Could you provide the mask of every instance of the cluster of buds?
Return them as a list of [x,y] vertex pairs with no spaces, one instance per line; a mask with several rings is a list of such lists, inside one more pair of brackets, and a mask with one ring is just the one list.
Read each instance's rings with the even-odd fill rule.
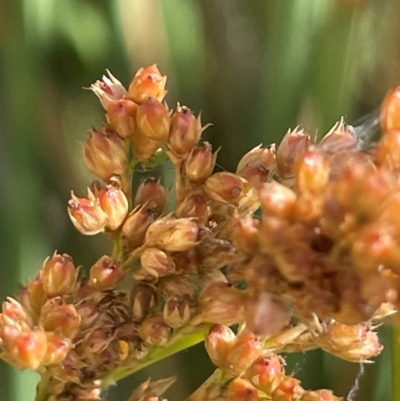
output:
[[[256,147],[242,157],[235,172],[214,172],[217,154],[207,142],[199,142],[205,128],[188,107],[179,105],[173,112],[164,103],[166,78],[155,65],[138,71],[127,90],[111,73],[90,86],[107,112],[104,127],[90,130],[90,139],[83,144],[83,156],[88,169],[104,182],[93,181],[85,199],[73,195],[67,210],[75,227],[85,235],[106,234],[114,243],[113,256],[104,255],[92,266],[88,275],[76,268],[68,255],[55,255],[46,261],[37,278],[21,289],[17,299],[5,301],[0,318],[0,357],[18,368],[38,370],[50,401],[100,400],[103,387],[163,355],[170,355],[187,336],[203,333],[211,326],[205,345],[211,359],[218,368],[217,373],[190,397],[191,401],[218,398],[222,400],[327,401],[340,400],[327,390],[306,391],[295,378],[285,373],[283,359],[277,354],[319,348],[352,362],[365,362],[383,350],[373,327],[399,305],[400,275],[400,186],[397,178],[400,167],[400,88],[389,95],[382,106],[381,121],[383,136],[371,153],[363,152],[354,129],[340,121],[317,144],[302,130],[289,131],[278,146]],[[140,162],[146,169],[161,163],[160,154],[170,158],[175,170],[174,205],[170,204],[169,192],[156,177],[145,178],[135,190],[131,189],[135,165]],[[130,401],[159,401],[165,383],[151,384],[147,382],[132,395]],[[228,326],[236,324],[241,328],[237,335]],[[261,208],[261,218],[254,213]]]

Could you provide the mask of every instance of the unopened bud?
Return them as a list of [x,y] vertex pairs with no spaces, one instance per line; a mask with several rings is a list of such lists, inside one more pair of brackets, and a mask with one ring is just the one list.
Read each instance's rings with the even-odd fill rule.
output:
[[145,102],[138,107],[136,120],[139,129],[147,138],[160,143],[164,142],[168,139],[170,124],[170,115],[167,107],[157,100],[153,98],[149,97]]
[[169,146],[174,155],[178,157],[183,157],[187,155],[198,142],[202,132],[206,128],[202,128],[201,124],[200,115],[196,118],[191,111],[191,110],[184,106],[182,107],[178,107],[177,111],[172,114],[169,138]]
[[137,207],[129,214],[122,227],[121,236],[121,241],[123,246],[125,250],[132,250],[142,245],[145,237],[146,232],[148,228],[154,220],[154,212],[144,207]]
[[261,357],[254,362],[245,372],[244,377],[260,390],[268,394],[273,393],[284,379],[285,375],[284,367],[285,363],[282,357],[277,355],[272,355]]
[[177,252],[180,251],[185,251],[198,244],[199,229],[197,224],[193,219],[185,218],[178,219],[168,216],[165,217],[157,220],[151,224],[145,235],[145,245],[150,246],[159,247],[167,251]]
[[107,110],[110,103],[114,100],[124,97],[127,92],[123,85],[111,74],[111,72],[107,70],[108,76],[110,77],[104,76],[102,77],[102,81],[99,80],[92,84],[90,88],[99,99],[101,103],[105,110]]
[[41,310],[40,322],[42,325],[45,331],[57,332],[68,338],[73,339],[77,333],[81,322],[81,318],[73,304],[64,304],[60,298],[54,298],[47,301],[43,306]]
[[193,182],[202,182],[208,178],[211,175],[215,165],[216,159],[216,154],[217,153],[213,154],[211,145],[207,141],[201,146],[194,147],[186,159],[184,163],[186,176]]
[[43,287],[48,296],[51,297],[61,296],[69,294],[73,289],[76,281],[77,271],[70,256],[66,255],[55,254],[55,255],[45,261],[42,269],[40,273],[40,276],[43,282]]
[[107,109],[107,120],[111,128],[115,130],[119,137],[125,139],[132,137],[133,133],[136,128],[136,120],[137,110],[138,106],[130,100],[124,99],[118,99],[110,102]]
[[75,228],[83,234],[88,235],[94,235],[103,231],[107,223],[107,215],[102,208],[100,204],[100,200],[88,189],[88,194],[87,198],[79,198],[75,196],[73,192],[71,192],[71,199],[68,203],[68,213]]
[[183,297],[172,297],[165,303],[163,312],[163,316],[166,323],[171,327],[176,329],[181,327],[185,325],[189,321],[191,316],[189,303],[188,300]]
[[146,68],[142,68],[136,73],[134,78],[129,87],[126,97],[131,100],[138,104],[144,103],[148,97],[152,97],[160,101],[162,101],[167,92],[166,92],[165,88],[167,77],[162,75],[155,64]]
[[138,129],[133,132],[134,133],[131,139],[131,144],[132,150],[134,154],[135,159],[140,162],[146,161],[152,157],[157,151],[160,147],[160,142],[152,140],[148,138]]
[[296,171],[296,184],[300,192],[317,192],[322,190],[328,182],[330,173],[329,160],[313,147],[310,147],[299,161]]
[[84,157],[85,163],[89,170],[107,182],[113,175],[123,175],[126,169],[127,162],[124,141],[110,129],[104,128],[100,130],[92,129],[90,132],[90,139],[83,143]]
[[400,87],[397,87],[386,96],[383,102],[381,107],[380,120],[382,128],[385,132],[392,130],[400,130]]
[[286,186],[277,182],[272,182],[270,183],[266,183],[261,190],[259,195],[263,212],[267,216],[274,216],[278,217],[289,218],[293,214],[296,202],[296,196],[295,192]]
[[64,337],[59,334],[52,332],[46,332],[47,342],[47,347],[46,354],[42,361],[41,365],[44,366],[52,365],[61,363],[66,357],[68,353],[72,347],[72,343],[70,339]]
[[121,262],[115,260],[109,256],[105,255],[100,258],[90,269],[90,283],[97,289],[102,291],[114,289],[124,278],[124,271]]
[[241,177],[235,174],[226,172],[220,172],[215,174],[214,174],[207,179],[205,183],[205,190],[210,197],[215,200],[220,202],[232,204],[234,205],[238,203],[243,196],[246,188],[247,181]]
[[48,297],[43,285],[43,279],[39,276],[34,279],[34,280],[29,282],[27,287],[27,291],[29,296],[30,302],[35,313],[39,315],[41,308],[46,301]]
[[120,227],[124,220],[128,212],[129,206],[127,198],[123,191],[119,188],[110,185],[105,188],[99,190],[97,194],[101,207],[107,216],[106,228],[111,230],[115,230]]
[[164,346],[168,341],[169,336],[171,332],[171,328],[167,324],[162,316],[157,315],[147,317],[142,323],[139,329],[139,334],[142,339],[147,343],[151,345],[160,346]]
[[332,127],[332,128],[320,141],[316,147],[322,151],[324,155],[334,155],[346,151],[352,151],[356,150],[357,145],[357,141],[355,136],[353,132],[354,128],[345,124],[342,119]]
[[260,397],[257,390],[248,380],[238,377],[236,377],[229,383],[227,401],[259,401]]
[[153,210],[156,215],[159,216],[164,212],[167,205],[168,197],[168,192],[158,179],[150,177],[142,181],[136,193],[134,201],[134,206],[142,205],[146,205],[147,208]]
[[144,279],[157,279],[166,275],[173,273],[175,270],[175,265],[171,257],[167,255],[164,251],[154,247],[150,247],[145,249],[141,256],[141,269],[134,274],[134,277],[139,280]]
[[295,169],[295,165],[299,159],[303,156],[308,147],[310,143],[310,138],[308,134],[305,134],[303,130],[298,131],[296,128],[294,131],[289,131],[283,138],[277,150],[276,158],[278,173],[282,179],[288,179],[293,177]]

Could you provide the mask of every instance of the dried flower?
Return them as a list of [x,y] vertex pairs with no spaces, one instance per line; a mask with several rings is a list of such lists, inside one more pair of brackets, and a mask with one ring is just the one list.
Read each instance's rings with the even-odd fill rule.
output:
[[213,154],[211,145],[206,141],[203,146],[199,146],[192,148],[190,153],[185,160],[184,165],[186,175],[189,180],[196,182],[202,182],[206,180],[211,174],[213,170],[216,160],[216,154],[217,153]]
[[247,181],[241,177],[237,175],[231,173],[223,172],[214,174],[206,180],[205,185],[205,190],[210,197],[215,200],[221,202],[236,205],[245,193]]
[[96,81],[90,88],[99,99],[101,103],[105,110],[107,110],[111,101],[123,98],[127,92],[121,83],[113,76],[109,70],[107,71],[109,77],[105,76],[102,77],[102,81]]
[[158,315],[147,317],[142,323],[139,329],[139,334],[142,339],[147,343],[151,345],[163,346],[167,343],[171,330],[171,329],[166,323],[163,317]]
[[121,282],[124,277],[124,271],[121,262],[117,261],[110,257],[106,255],[104,255],[91,267],[90,272],[90,283],[96,288],[103,291],[113,289]]
[[141,205],[145,205],[145,207],[154,211],[155,215],[159,216],[164,212],[167,205],[168,197],[168,192],[158,179],[151,177],[149,177],[142,181],[138,188],[134,201],[135,206]]

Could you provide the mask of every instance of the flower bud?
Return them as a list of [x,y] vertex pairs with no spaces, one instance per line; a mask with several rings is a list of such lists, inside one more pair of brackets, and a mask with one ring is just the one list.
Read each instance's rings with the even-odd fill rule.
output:
[[110,103],[114,100],[123,98],[127,92],[123,85],[112,75],[110,71],[107,70],[109,77],[105,76],[102,77],[102,81],[98,80],[93,84],[92,84],[90,88],[93,92],[99,99],[104,109],[107,110]]
[[97,194],[101,207],[107,216],[107,221],[105,227],[111,230],[115,230],[119,228],[124,221],[126,216],[128,212],[129,206],[127,198],[123,191],[119,188],[110,185],[105,188],[100,189]]
[[147,317],[142,323],[139,329],[139,334],[142,339],[147,343],[151,345],[159,346],[163,346],[167,344],[169,336],[171,332],[171,328],[167,324],[162,316],[157,315]]
[[236,377],[229,383],[228,388],[228,392],[227,401],[258,401],[261,399],[256,388],[247,380],[239,377]]
[[26,368],[34,370],[39,369],[47,351],[47,340],[45,332],[42,330],[35,330],[29,332],[21,333],[5,344],[8,351],[18,367],[25,369]]
[[307,149],[310,143],[310,138],[308,134],[305,134],[303,130],[298,131],[297,128],[293,131],[290,131],[284,136],[277,150],[276,159],[277,165],[277,169],[279,174],[282,179],[288,179],[293,177],[295,169],[295,165],[297,162],[303,155]]
[[88,194],[87,198],[79,198],[75,196],[73,192],[71,192],[71,199],[68,203],[68,213],[72,222],[77,230],[86,235],[94,235],[104,231],[107,221],[107,215],[101,207],[99,199],[88,189]]
[[191,181],[196,182],[202,182],[208,178],[211,175],[215,165],[216,159],[216,154],[217,153],[213,154],[211,145],[207,142],[206,142],[201,146],[194,147],[184,162],[184,166],[186,175]]
[[331,390],[323,389],[319,389],[321,390],[311,391],[306,391],[302,396],[302,401],[343,401],[343,397],[336,397]]
[[33,322],[32,318],[28,313],[28,311],[24,308],[22,304],[12,298],[8,298],[8,301],[2,303],[2,312],[0,315],[0,324],[7,325],[15,326],[16,330],[28,330],[33,327]]
[[277,182],[273,182],[269,183],[266,183],[261,190],[259,195],[263,212],[267,216],[273,216],[285,218],[290,218],[293,214],[296,203],[296,196],[295,192],[286,186],[281,184]]
[[72,343],[69,338],[65,338],[59,334],[52,332],[46,332],[47,342],[47,347],[46,354],[43,359],[41,365],[44,366],[52,365],[61,363],[66,357],[68,353],[72,348]]
[[228,203],[234,205],[238,203],[245,193],[247,181],[241,177],[235,174],[226,172],[220,172],[214,174],[207,179],[205,183],[205,190],[210,197],[215,200],[219,202]]
[[81,318],[73,304],[64,304],[61,298],[52,298],[44,304],[41,310],[40,322],[45,331],[57,332],[68,338],[73,339],[77,333],[80,326]]
[[386,96],[381,106],[380,121],[383,131],[398,130],[400,129],[400,87],[397,87]]
[[184,158],[199,141],[202,132],[206,127],[202,128],[201,124],[200,115],[196,118],[190,109],[185,106],[180,107],[179,104],[176,112],[172,114],[169,137],[168,141],[170,149],[176,157]]
[[135,130],[131,139],[131,145],[134,156],[137,161],[142,162],[147,160],[151,158],[157,151],[160,147],[160,142],[152,140],[146,137],[138,128],[137,130]]
[[121,234],[121,240],[123,248],[128,251],[137,248],[142,245],[145,237],[146,232],[148,228],[154,220],[154,212],[144,207],[140,207],[138,206],[129,214],[122,227]]
[[167,92],[165,88],[167,77],[162,75],[155,64],[146,68],[142,68],[136,73],[134,78],[129,87],[126,97],[131,100],[138,104],[144,103],[148,97],[152,97],[158,100],[158,101],[162,101]]
[[276,390],[271,394],[272,400],[277,401],[287,401],[300,400],[305,391],[301,386],[299,380],[291,376],[286,376],[281,382]]
[[114,289],[124,278],[124,271],[121,262],[115,260],[109,256],[104,255],[91,267],[90,272],[90,283],[96,288],[101,291],[110,290]]
[[111,130],[107,128],[104,128],[100,130],[92,129],[90,132],[90,136],[89,140],[83,143],[84,157],[85,163],[89,170],[107,182],[113,175],[123,175],[126,169],[127,162],[124,141]]
[[259,357],[245,372],[244,377],[249,380],[252,384],[260,390],[268,394],[273,393],[284,379],[285,375],[284,367],[285,363],[282,357],[277,355]]
[[156,305],[157,294],[155,289],[152,286],[145,284],[140,283],[133,286],[130,296],[132,307],[133,318],[140,323],[149,313],[151,313]]
[[196,222],[189,218],[184,218],[178,219],[168,216],[157,220],[151,224],[145,235],[145,245],[152,247],[159,247],[167,251],[175,252],[187,250],[198,244],[199,229]]
[[43,282],[43,288],[49,297],[53,297],[67,295],[73,290],[76,281],[77,271],[74,265],[71,257],[65,254],[61,255],[59,254],[55,254],[50,258],[46,259],[40,273],[40,276]]
[[138,280],[158,278],[173,273],[175,270],[175,265],[171,257],[167,255],[164,251],[154,247],[150,247],[145,249],[141,256],[141,269],[133,275]]
[[167,205],[168,197],[168,192],[158,179],[150,177],[142,181],[136,193],[134,201],[134,206],[142,205],[146,205],[147,208],[153,210],[156,215],[159,216],[164,212]]
[[230,325],[243,322],[245,318],[244,311],[244,306],[245,296],[244,292],[232,286],[232,284],[224,282],[215,282],[203,289],[199,296],[199,303],[202,317],[205,322],[210,322],[225,325]]
[[117,133],[120,138],[125,139],[132,137],[134,130],[137,129],[136,122],[137,110],[138,106],[130,100],[124,99],[118,99],[110,102],[107,109],[107,121],[111,128]]
[[155,141],[161,143],[165,142],[168,138],[170,125],[170,115],[167,107],[157,100],[151,97],[149,97],[146,101],[138,107],[136,121],[139,129],[147,138]]
[[215,365],[220,368],[224,368],[227,366],[226,357],[228,353],[231,349],[234,341],[236,337],[233,331],[227,326],[216,324],[212,325],[208,334],[205,340],[205,347],[208,354],[210,358]]
[[166,323],[171,327],[175,329],[184,326],[190,319],[191,315],[190,308],[188,300],[183,297],[172,297],[165,303],[163,311],[163,316]]
[[329,160],[313,147],[310,147],[299,161],[296,171],[296,181],[297,187],[300,192],[317,192],[322,190],[326,185],[328,183],[330,170],[329,167]]

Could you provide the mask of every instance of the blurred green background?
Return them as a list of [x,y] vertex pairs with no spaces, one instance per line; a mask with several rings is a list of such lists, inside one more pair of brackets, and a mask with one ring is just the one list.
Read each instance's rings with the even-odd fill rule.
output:
[[[169,79],[167,100],[171,108],[179,101],[197,112],[202,111],[202,121],[215,124],[204,135],[215,147],[223,146],[217,162],[226,169],[233,169],[242,154],[257,144],[279,141],[288,128],[299,124],[311,133],[324,133],[342,114],[350,122],[375,109],[388,89],[400,83],[400,2],[394,0],[49,0],[0,0],[0,228],[0,300],[16,292],[18,284],[35,275],[45,257],[57,250],[72,255],[77,264],[88,267],[110,248],[101,237],[84,237],[74,230],[66,214],[66,205],[72,188],[81,196],[91,178],[81,160],[79,141],[85,140],[87,128],[103,123],[104,112],[94,95],[82,89],[102,76],[107,67],[127,86],[137,68],[155,63]],[[198,346],[124,382],[109,391],[109,401],[124,401],[134,386],[151,375],[158,378],[178,373],[181,379],[170,394],[178,401],[188,394],[213,371],[202,346]],[[328,387],[344,397],[352,387],[359,368],[317,351],[288,358],[289,370],[293,370],[307,388]],[[353,401],[378,401],[391,399],[391,360],[390,329],[382,329],[386,350],[375,364],[367,366]],[[33,401],[36,376],[28,372],[16,372],[0,361],[0,401]]]

